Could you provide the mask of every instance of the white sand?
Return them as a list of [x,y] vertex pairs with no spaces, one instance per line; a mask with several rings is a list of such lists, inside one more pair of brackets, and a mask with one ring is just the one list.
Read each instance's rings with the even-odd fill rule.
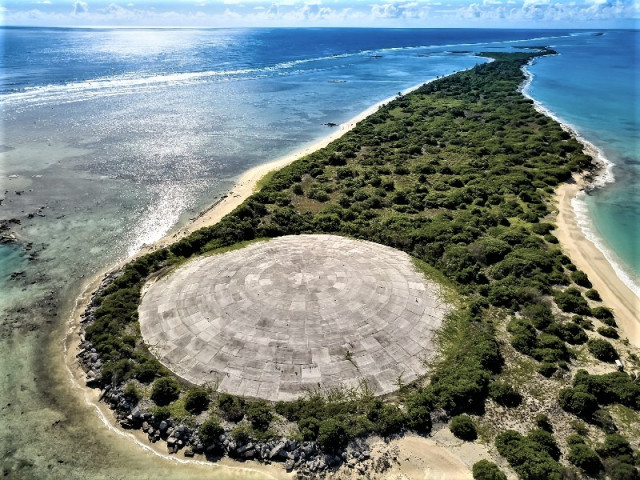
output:
[[586,186],[583,177],[576,176],[573,183],[567,183],[559,187],[556,192],[555,199],[558,209],[556,221],[558,229],[554,232],[558,239],[563,249],[577,267],[587,274],[595,289],[599,292],[604,305],[612,309],[616,320],[623,333],[632,345],[640,347],[640,300],[630,288],[619,278],[614,269],[603,254],[583,233],[577,222],[575,212],[572,205],[572,199]]

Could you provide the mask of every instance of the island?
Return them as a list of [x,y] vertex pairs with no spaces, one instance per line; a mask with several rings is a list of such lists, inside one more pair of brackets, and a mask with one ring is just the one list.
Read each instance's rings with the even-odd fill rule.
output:
[[278,462],[301,478],[349,478],[343,475],[383,476],[403,466],[397,443],[441,434],[474,462],[459,475],[479,479],[521,478],[550,480],[605,474],[614,479],[635,478],[640,419],[640,384],[627,372],[640,369],[638,350],[622,337],[615,312],[605,306],[587,274],[577,268],[554,234],[557,187],[594,174],[600,166],[575,137],[522,94],[523,66],[554,51],[542,47],[514,53],[481,53],[493,61],[437,80],[389,102],[334,142],[268,175],[254,192],[226,217],[169,245],[139,256],[106,276],[87,304],[77,358],[87,373],[87,386],[100,389],[101,400],[113,409],[122,428],[142,430],[151,443],[166,442],[168,453],[211,460],[229,457],[243,461]]

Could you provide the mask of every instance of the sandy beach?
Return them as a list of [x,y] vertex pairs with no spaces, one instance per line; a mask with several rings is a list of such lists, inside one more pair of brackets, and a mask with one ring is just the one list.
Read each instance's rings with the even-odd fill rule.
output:
[[573,199],[584,189],[587,183],[583,176],[575,176],[573,182],[564,184],[557,189],[555,199],[558,210],[556,221],[557,229],[554,233],[558,238],[563,249],[577,267],[587,274],[595,289],[600,293],[603,303],[614,311],[616,320],[626,338],[635,346],[640,346],[640,321],[637,316],[640,311],[640,299],[622,281],[604,255],[584,234],[577,223],[576,216],[572,203]]

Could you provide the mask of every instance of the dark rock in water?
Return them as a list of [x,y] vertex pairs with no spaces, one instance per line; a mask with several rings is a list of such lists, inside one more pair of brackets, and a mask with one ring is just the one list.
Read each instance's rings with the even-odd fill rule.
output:
[[329,127],[335,127],[339,125],[337,124],[332,122],[328,122],[328,123],[323,124]]

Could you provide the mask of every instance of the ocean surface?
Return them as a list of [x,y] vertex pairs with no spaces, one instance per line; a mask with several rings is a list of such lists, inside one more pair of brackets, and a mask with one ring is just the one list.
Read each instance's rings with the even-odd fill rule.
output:
[[332,132],[326,123],[343,123],[374,104],[411,86],[487,61],[472,54],[484,50],[507,51],[525,46],[552,45],[561,55],[542,58],[529,68],[534,78],[527,92],[597,146],[612,163],[613,180],[581,200],[584,226],[613,259],[629,283],[637,282],[640,269],[636,231],[640,221],[637,72],[638,33],[625,31],[429,30],[334,29],[68,29],[0,28],[0,200],[0,218],[19,242],[0,245],[0,468],[6,478],[249,478],[249,473],[208,466],[184,465],[156,457],[106,428],[72,382],[63,360],[63,344],[69,314],[85,280],[184,224],[226,192],[241,172],[296,151]]

